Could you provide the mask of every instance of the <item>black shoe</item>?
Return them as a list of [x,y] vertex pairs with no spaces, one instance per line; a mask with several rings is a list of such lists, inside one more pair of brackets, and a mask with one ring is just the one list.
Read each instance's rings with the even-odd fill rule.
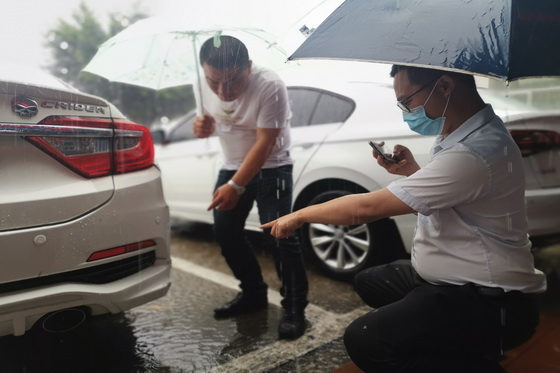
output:
[[266,308],[268,306],[268,302],[266,293],[255,295],[247,295],[240,291],[233,300],[229,302],[218,308],[214,309],[214,316],[217,318],[223,318],[252,312],[258,310]]
[[303,311],[297,312],[291,312],[287,312],[286,311],[279,324],[278,331],[279,339],[286,339],[293,340],[297,339],[303,335],[307,327],[305,317]]

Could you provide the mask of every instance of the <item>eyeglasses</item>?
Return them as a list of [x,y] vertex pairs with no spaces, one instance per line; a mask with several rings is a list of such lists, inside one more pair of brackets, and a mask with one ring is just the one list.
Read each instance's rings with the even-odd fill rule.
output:
[[397,101],[397,105],[403,112],[410,113],[411,111],[405,103],[405,102],[409,101],[412,97],[426,88],[439,79],[439,77],[437,77],[429,82],[413,93],[404,99],[399,101]]

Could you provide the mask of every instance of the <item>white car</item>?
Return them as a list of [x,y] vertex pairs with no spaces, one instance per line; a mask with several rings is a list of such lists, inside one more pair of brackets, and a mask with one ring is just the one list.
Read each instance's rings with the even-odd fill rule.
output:
[[0,336],[11,335],[20,336],[36,324],[50,331],[63,331],[73,329],[88,316],[122,312],[165,295],[170,285],[169,211],[164,199],[160,171],[153,163],[153,144],[149,131],[143,126],[129,122],[115,107],[103,99],[82,93],[49,75],[26,68],[13,68],[3,66],[0,75]]
[[[361,64],[354,68],[336,61],[321,61],[291,68],[280,72],[288,87],[292,114],[292,146],[290,151],[294,160],[294,210],[346,194],[376,190],[384,187],[397,178],[378,166],[372,156],[368,141],[385,141],[385,149],[390,150],[398,143],[410,148],[420,165],[425,164],[434,138],[417,135],[409,129],[397,107],[388,65]],[[527,197],[531,235],[546,235],[560,233],[560,223],[557,213],[560,209],[560,157],[558,153],[560,124],[560,113],[540,113],[519,102],[481,89],[483,96],[508,123],[525,155],[527,178]],[[153,130],[154,137],[160,139],[156,145],[156,162],[162,170],[164,193],[173,220],[212,223],[212,213],[207,211],[219,166],[220,148],[218,138],[196,139],[192,132],[193,111],[174,121]],[[305,225],[299,234],[303,245],[313,262],[323,271],[334,278],[348,279],[361,269],[408,255],[416,223],[414,214],[385,219],[367,225],[351,226]],[[258,230],[259,221],[255,208],[247,221],[246,229]]]

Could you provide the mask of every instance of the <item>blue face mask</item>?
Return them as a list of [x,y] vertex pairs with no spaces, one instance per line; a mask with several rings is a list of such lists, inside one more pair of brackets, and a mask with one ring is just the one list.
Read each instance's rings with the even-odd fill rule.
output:
[[444,115],[451,95],[449,95],[444,111],[441,117],[434,119],[427,117],[424,107],[430,98],[437,84],[437,81],[429,96],[424,104],[413,109],[409,112],[403,112],[403,119],[409,126],[411,130],[425,136],[435,136],[441,134],[444,125],[445,119]]
[[411,130],[425,136],[435,136],[440,134],[442,130],[445,121],[445,117],[441,117],[434,119],[428,118],[425,112],[424,106],[420,106],[413,109],[409,113],[403,112],[403,117],[404,121],[408,124]]

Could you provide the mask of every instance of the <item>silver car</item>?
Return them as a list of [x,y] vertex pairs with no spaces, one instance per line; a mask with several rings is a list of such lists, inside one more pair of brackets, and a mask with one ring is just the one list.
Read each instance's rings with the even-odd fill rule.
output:
[[103,99],[82,93],[48,75],[27,69],[11,69],[2,67],[0,76],[0,335],[22,335],[36,324],[50,331],[62,331],[74,328],[88,316],[122,312],[165,295],[170,285],[169,214],[163,195],[160,171],[153,163],[153,144],[149,131],[143,126],[129,122],[115,107]]
[[[332,61],[321,61],[279,71],[288,87],[292,114],[292,141],[291,154],[294,159],[294,209],[328,200],[345,194],[381,189],[399,177],[385,172],[372,157],[369,141],[385,141],[386,150],[391,150],[395,144],[402,144],[410,148],[419,164],[425,164],[434,138],[421,136],[411,131],[403,121],[401,112],[397,107],[388,65],[362,64],[348,64]],[[481,88],[482,96],[506,122],[524,155],[527,181],[526,194],[531,234],[536,242],[540,236],[560,234],[560,154],[560,112],[543,112],[497,92]],[[212,213],[207,211],[219,165],[220,146],[216,136],[206,139],[196,139],[192,132],[193,112],[153,130],[161,142],[156,147],[156,162],[162,169],[164,192],[173,220],[212,223]],[[348,279],[361,269],[408,255],[416,223],[415,215],[406,215],[357,226],[338,226],[317,224],[305,225],[301,230],[301,240],[312,262],[332,278]],[[249,217],[246,229],[258,230],[258,216],[254,210]]]

